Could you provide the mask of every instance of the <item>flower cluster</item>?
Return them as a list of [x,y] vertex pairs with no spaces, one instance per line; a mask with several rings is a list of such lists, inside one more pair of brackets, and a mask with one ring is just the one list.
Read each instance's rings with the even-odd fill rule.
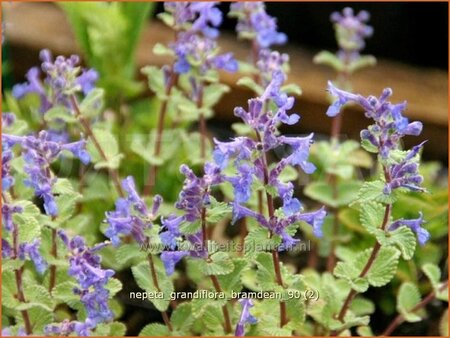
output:
[[[68,58],[59,55],[54,61],[50,50],[42,50],[40,53],[40,58],[42,62],[41,68],[46,76],[43,84],[40,78],[41,74],[39,68],[35,67],[31,68],[26,75],[27,82],[20,84],[14,86],[12,92],[15,98],[21,98],[30,93],[37,94],[40,98],[41,107],[40,108],[41,113],[44,113],[57,104],[61,104],[70,108],[70,104],[68,100],[68,96],[78,92],[83,92],[84,95],[88,94],[93,88],[98,78],[97,72],[92,69],[81,69],[79,66],[80,61],[78,55],[73,55]],[[48,91],[44,84],[48,84]]]
[[335,88],[330,81],[328,85],[328,90],[332,96],[337,98],[327,111],[327,115],[332,117],[337,115],[340,111],[343,105],[347,103],[355,103],[359,105],[364,109],[366,117],[374,120],[375,124],[361,131],[361,138],[377,149],[383,159],[387,159],[392,151],[398,148],[401,138],[406,135],[419,136],[422,130],[422,123],[418,121],[411,122],[401,114],[406,108],[406,102],[398,104],[393,104],[386,100],[392,95],[392,91],[389,87],[383,91],[379,98],[372,96],[365,97],[361,95],[351,93]]
[[338,55],[341,59],[349,61],[357,59],[361,50],[365,47],[365,38],[372,36],[373,32],[373,28],[365,23],[371,18],[367,11],[361,11],[356,15],[354,15],[353,9],[348,7],[343,9],[342,14],[338,12],[331,13],[331,21],[335,24],[336,36],[337,41],[340,48]]
[[[253,217],[262,225],[274,233],[281,236],[285,248],[290,246],[296,242],[286,231],[287,226],[299,221],[305,221],[313,226],[315,235],[321,236],[321,225],[326,214],[323,208],[314,213],[304,214],[300,213],[302,206],[299,200],[293,197],[294,190],[292,182],[284,182],[279,178],[282,172],[288,165],[300,166],[305,173],[310,174],[315,170],[315,166],[308,161],[309,149],[312,142],[313,134],[303,137],[288,137],[283,135],[279,136],[277,128],[278,123],[295,124],[300,118],[297,114],[288,115],[286,111],[293,107],[294,99],[281,92],[281,88],[286,76],[280,71],[276,71],[261,97],[249,100],[249,107],[248,112],[241,107],[235,108],[235,115],[242,118],[245,123],[254,129],[258,137],[256,141],[247,137],[239,137],[230,142],[222,142],[215,140],[216,146],[214,153],[214,159],[222,170],[228,165],[230,159],[234,159],[233,164],[237,172],[236,176],[225,176],[225,180],[230,182],[234,188],[233,222],[243,217]],[[277,217],[271,214],[269,219],[241,205],[250,199],[253,179],[258,179],[265,185],[269,185],[275,188],[283,202],[284,217]],[[280,160],[272,170],[268,170],[265,153],[281,146],[286,146],[292,149],[291,153]]]
[[74,288],[73,292],[78,295],[86,310],[87,317],[84,322],[74,321],[73,322],[65,321],[59,324],[48,325],[45,330],[46,334],[61,335],[67,335],[73,332],[81,336],[87,336],[100,323],[106,322],[113,319],[113,314],[108,305],[109,293],[105,286],[114,274],[113,270],[105,270],[101,268],[101,257],[96,253],[108,244],[106,243],[98,244],[91,248],[87,247],[84,239],[80,236],[76,236],[70,240],[63,231],[59,231],[59,235],[68,248],[71,254],[69,258],[69,275],[76,279],[80,287]]
[[[33,188],[36,195],[43,199],[45,212],[49,215],[56,216],[58,212],[54,196],[52,192],[52,188],[56,181],[56,177],[52,175],[50,168],[51,163],[61,156],[64,151],[68,151],[81,160],[84,165],[90,163],[90,155],[85,149],[86,144],[85,140],[64,144],[60,142],[55,142],[44,129],[36,136],[17,136],[5,134],[2,135],[3,148],[6,152],[10,151],[13,146],[17,144],[21,145],[25,165],[24,169],[28,177],[24,183]],[[2,171],[8,172],[8,168],[2,166]]]
[[174,18],[174,23],[173,27],[176,31],[176,41],[168,46],[173,50],[176,56],[176,60],[174,64],[174,72],[178,74],[183,74],[195,69],[202,75],[206,74],[210,69],[222,69],[231,72],[235,72],[238,67],[237,63],[231,53],[222,54],[218,54],[217,38],[219,34],[217,27],[222,23],[222,15],[219,9],[215,7],[218,4],[214,2],[179,2],[175,3],[165,2],[165,8]]
[[[207,163],[204,167],[205,174],[201,177],[197,177],[193,171],[186,165],[181,166],[180,171],[185,177],[183,188],[179,195],[178,200],[175,205],[177,209],[182,210],[183,214],[179,216],[171,215],[168,218],[162,219],[163,230],[160,235],[161,242],[169,249],[174,250],[177,246],[177,239],[182,236],[180,229],[181,224],[185,222],[192,223],[199,221],[205,216],[206,208],[211,204],[211,188],[215,185],[220,184],[223,180],[219,167],[211,163]],[[206,248],[202,247],[203,241],[203,236],[200,230],[198,233],[186,236],[187,240],[193,245],[193,250],[189,251],[164,251],[161,255],[166,271],[170,275],[173,273],[175,265],[185,256],[189,254],[194,257],[204,257],[207,255]]]
[[238,23],[236,27],[239,37],[254,40],[258,45],[258,49],[264,48],[269,48],[273,45],[277,45],[284,44],[287,40],[286,34],[276,31],[278,30],[276,19],[267,14],[264,2],[237,2],[230,5],[230,16],[236,17],[238,19]]
[[147,237],[144,232],[146,228],[151,228],[153,220],[157,217],[158,211],[162,202],[162,198],[158,195],[154,196],[151,212],[147,207],[147,206],[137,192],[133,177],[130,176],[122,181],[122,187],[127,194],[127,198],[119,198],[116,202],[116,208],[114,211],[106,213],[106,220],[110,226],[105,230],[105,234],[111,241],[114,246],[120,245],[120,239],[119,235],[132,235],[135,240],[140,244],[146,244]]
[[[374,124],[361,131],[361,139],[366,148],[379,154],[383,164],[385,180],[384,193],[389,196],[397,188],[405,188],[412,191],[425,191],[420,185],[424,178],[419,174],[418,155],[425,142],[415,146],[411,150],[404,152],[399,152],[401,138],[407,135],[418,136],[422,130],[422,123],[418,121],[411,122],[402,114],[406,107],[406,102],[398,104],[393,104],[387,100],[392,94],[392,90],[388,88],[383,90],[382,94],[378,98],[374,96],[365,97],[361,95],[351,93],[338,89],[329,83],[328,90],[336,99],[329,109],[326,115],[333,116],[337,115],[344,104],[349,103],[356,103],[364,109],[366,117],[374,120]],[[429,232],[422,228],[423,221],[422,214],[417,220],[406,220],[402,219],[395,222],[388,228],[392,231],[402,225],[409,227],[417,234],[419,243],[424,244],[429,238]]]

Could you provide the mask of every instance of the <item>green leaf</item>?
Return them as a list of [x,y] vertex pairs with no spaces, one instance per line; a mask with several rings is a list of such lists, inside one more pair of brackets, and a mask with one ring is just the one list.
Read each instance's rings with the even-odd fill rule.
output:
[[2,270],[2,306],[7,308],[13,310],[19,305],[19,301],[16,297],[17,290],[14,272],[9,270]]
[[76,205],[81,198],[81,194],[72,192],[74,193],[66,193],[55,197],[55,201],[57,205],[58,210],[58,214],[56,220],[57,223],[60,224],[71,218],[75,211]]
[[277,285],[275,281],[275,275],[272,255],[271,253],[261,252],[256,256],[257,272],[257,282],[259,286],[262,290],[272,290]]
[[423,265],[421,269],[430,281],[432,286],[436,289],[436,288],[439,284],[441,276],[441,272],[439,267],[437,265],[430,263],[428,263]]
[[328,51],[321,51],[314,57],[313,62],[317,64],[321,64],[329,66],[338,72],[343,70],[344,69],[344,65],[340,58]]
[[414,254],[416,246],[416,237],[412,230],[405,226],[403,226],[393,231],[386,232],[379,229],[374,233],[379,243],[384,246],[393,246],[397,247],[400,251],[404,259],[408,260],[412,258]]
[[198,233],[201,227],[201,223],[200,221],[196,221],[194,222],[187,222],[183,223],[180,227],[180,231],[184,234],[191,235]]
[[392,247],[381,247],[367,275],[369,283],[373,286],[378,287],[386,285],[394,276],[396,272],[398,264],[400,253],[398,250]]
[[169,13],[163,12],[164,13],[160,13],[156,16],[168,26],[171,27],[173,27],[175,23],[174,17]]
[[360,221],[363,226],[370,234],[374,234],[376,230],[380,228],[383,222],[385,211],[385,207],[379,203],[373,202],[361,204]]
[[156,55],[173,56],[174,54],[173,50],[163,44],[158,42],[158,43],[155,44],[153,48],[153,53]]
[[368,315],[372,314],[375,310],[375,307],[372,301],[360,297],[356,297],[352,302],[350,309],[355,315],[359,316]]
[[234,270],[234,265],[228,254],[225,252],[219,251],[210,256],[210,260],[202,264],[202,268],[203,272],[207,275],[225,275],[230,273]]
[[325,204],[331,207],[347,206],[355,200],[358,192],[361,186],[359,182],[355,181],[343,182],[338,183],[337,190],[337,199],[334,195],[333,188],[328,182],[322,181],[319,181],[308,184],[304,191],[305,195],[317,201]]
[[253,257],[257,255],[262,251],[268,251],[272,250],[278,246],[281,242],[280,236],[275,236],[271,238],[269,236],[269,231],[262,227],[255,227],[249,232],[245,239],[244,244],[244,249],[245,257],[250,258],[248,257]]
[[[153,299],[149,299],[155,306],[159,311],[166,311],[169,306],[170,300],[170,296],[173,291],[173,285],[171,281],[167,276],[163,267],[159,260],[157,261],[155,256],[154,258],[158,284],[162,293],[163,297],[159,298],[154,297]],[[156,295],[159,293],[158,289],[153,283],[152,275],[147,261],[140,264],[132,267],[132,273],[139,287],[149,293],[149,294]]]
[[19,243],[29,243],[36,239],[40,237],[41,231],[41,225],[35,217],[25,213],[14,213],[13,216],[13,222],[17,225],[18,229],[19,239]]
[[422,318],[412,311],[413,309],[421,300],[420,294],[418,288],[412,282],[406,282],[401,285],[397,297],[397,308],[398,312],[402,315],[407,322],[418,322]]
[[224,275],[219,275],[218,278],[220,284],[224,292],[239,291],[242,289],[241,276],[243,271],[247,269],[247,263],[245,259],[239,258],[234,258],[233,261],[234,268],[232,272],[228,274]]
[[223,94],[230,92],[230,88],[226,85],[218,83],[214,83],[214,84],[209,85],[204,88],[203,97],[203,107],[211,108],[215,106],[219,101],[222,98]]
[[259,96],[263,94],[264,90],[263,87],[258,84],[251,78],[246,76],[241,78],[237,81],[237,85],[246,87],[247,88],[251,90],[257,95]]
[[350,73],[353,73],[363,68],[376,65],[376,58],[370,55],[365,55],[359,57],[354,60],[353,59],[347,67],[347,68]]
[[105,286],[105,287],[109,292],[109,298],[111,298],[115,296],[122,288],[122,284],[119,279],[115,278],[110,278]]
[[[120,166],[120,161],[123,155],[119,153],[119,148],[116,137],[108,130],[94,128],[93,133],[103,153],[99,153],[91,137],[87,144],[87,149],[91,155],[93,163],[95,163],[95,169],[106,168],[116,169]],[[106,157],[106,161],[103,156],[103,155]]]
[[124,336],[126,332],[126,328],[125,324],[118,322],[113,322],[109,323],[100,323],[96,326],[95,331],[95,335],[98,336],[110,336],[108,337],[115,336]]
[[166,326],[162,324],[153,323],[145,326],[139,334],[139,336],[147,337],[156,336],[170,336],[170,332]]
[[82,115],[90,119],[98,117],[104,108],[104,97],[105,93],[103,89],[99,88],[95,88],[90,91],[80,104],[79,107]]
[[213,197],[211,197],[211,204],[209,208],[207,209],[206,214],[206,218],[207,222],[212,223],[216,223],[222,220],[228,215],[231,213],[232,207],[227,203],[223,202],[219,202]]
[[155,93],[160,100],[165,100],[167,99],[166,88],[165,89],[164,75],[163,70],[155,66],[147,66],[143,68],[142,67],[141,72],[148,77],[148,85],[151,90]]
[[141,249],[137,243],[132,243],[134,244],[122,244],[115,252],[115,257],[117,261],[120,265],[125,265],[131,262],[135,261],[137,262],[142,261],[146,259],[146,253],[143,251]]
[[[358,277],[361,271],[356,268],[352,263],[348,262],[344,263],[345,262],[338,262],[335,267],[333,272],[336,277],[342,278],[346,280],[349,284],[351,288],[360,293],[364,292],[368,289],[369,285],[367,279],[368,278],[364,278]],[[358,255],[355,259],[359,259]]]
[[67,303],[70,307],[75,308],[80,304],[80,299],[79,295],[75,295],[72,290],[77,287],[77,284],[73,281],[66,281],[56,285],[54,289],[52,291],[52,296],[56,299],[62,302]]
[[289,95],[294,95],[299,96],[302,94],[302,90],[299,85],[293,84],[288,84],[281,87],[281,91]]
[[384,194],[383,190],[385,186],[385,182],[380,180],[375,180],[377,181],[365,182],[359,191],[357,198],[355,202],[360,203],[364,203],[372,201],[378,202],[386,204],[394,203],[396,199],[395,194]]
[[71,114],[71,113],[66,107],[62,106],[54,106],[46,112],[43,116],[45,121],[49,122],[54,121],[63,121],[67,123],[72,123],[77,122],[77,118]]
[[193,322],[192,311],[191,304],[189,303],[180,303],[172,313],[170,320],[175,330],[183,331],[189,329]]
[[52,192],[55,194],[72,194],[75,192],[71,182],[68,179],[64,178],[58,178],[58,179],[52,188]]
[[248,125],[244,123],[242,123],[236,122],[231,125],[232,128],[237,135],[242,136],[252,135],[254,132],[254,130]]

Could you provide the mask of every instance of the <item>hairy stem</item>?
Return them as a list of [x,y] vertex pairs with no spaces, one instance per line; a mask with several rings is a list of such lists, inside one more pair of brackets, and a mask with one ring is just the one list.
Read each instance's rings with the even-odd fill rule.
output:
[[[153,151],[153,156],[158,157],[161,153],[162,137],[163,137],[165,117],[167,112],[168,102],[168,98],[171,94],[173,88],[178,81],[178,74],[174,73],[172,66],[170,73],[170,80],[166,88],[165,93],[166,97],[161,103],[160,109],[158,114],[158,118],[157,131],[155,143]],[[143,195],[147,196],[152,194],[152,190],[154,186],[158,169],[158,166],[154,165],[150,165],[148,173],[146,182],[144,186]]]
[[[17,290],[17,299],[22,303],[27,303],[23,291],[23,285],[22,281],[23,267],[14,270],[16,284]],[[12,239],[13,259],[17,259],[18,255],[19,241],[19,234],[17,224],[13,223],[12,235]],[[27,310],[21,310],[20,312],[22,316],[24,322],[25,330],[28,336],[32,334],[32,327],[28,312]],[[3,203],[10,203],[4,193],[2,193]]]
[[[88,121],[84,117],[81,113],[76,97],[73,95],[71,95],[70,98],[71,103],[74,109],[75,115],[79,120],[83,128],[85,133],[92,141],[95,147],[100,155],[104,161],[108,161],[108,158],[105,153],[93,132]],[[120,197],[124,197],[125,196],[120,183],[119,173],[118,173],[117,169],[108,168],[108,172],[112,179],[116,190]]]
[[[362,278],[366,276],[374,262],[376,258],[381,247],[381,246],[377,240],[374,246],[367,262],[363,269],[359,275]],[[338,320],[343,323],[345,315],[349,308],[353,299],[357,293],[355,290],[351,289],[345,300],[343,305],[338,315]],[[392,204],[386,204],[385,211],[383,221],[381,227],[382,230],[386,230],[385,229],[389,220],[392,209]]]
[[[278,251],[275,248],[272,252],[272,257],[274,266],[276,281],[279,286],[283,287],[283,281],[280,267],[280,263]],[[287,311],[286,304],[283,300],[280,303],[280,327],[282,327],[288,322],[287,315]],[[262,156],[263,167],[264,179],[264,185],[269,185],[269,176],[267,160],[265,152],[261,150]],[[274,204],[272,195],[267,191],[266,192],[267,206],[268,210],[269,218],[270,219],[274,217]],[[258,131],[254,131],[256,132],[258,143],[262,144],[261,136]],[[270,234],[271,238],[273,236],[273,232],[271,230]]]
[[[154,285],[158,292],[162,292],[161,291],[159,284],[156,270],[152,254],[148,254],[147,257],[151,273],[152,280]],[[169,331],[173,330],[169,317],[166,311],[161,311],[161,313],[163,320]]]
[[[395,329],[401,324],[403,323],[405,319],[400,313],[398,316],[394,318],[394,319],[383,332],[381,335],[384,336],[390,336]],[[433,291],[429,293],[426,297],[415,306],[411,309],[411,312],[415,312],[424,307],[434,299],[436,295],[436,293],[433,289]],[[439,289],[438,291],[441,292],[445,290],[448,286],[448,281],[447,281],[443,283],[443,284]]]
[[[202,238],[203,250],[207,249],[207,242],[208,236],[207,238],[206,219],[206,208],[202,208],[201,215]],[[224,329],[226,334],[227,334],[231,333],[232,329],[231,325],[231,321],[227,306],[227,304],[222,305],[222,310],[224,318]],[[219,282],[216,275],[210,275],[210,278],[216,291],[221,293],[223,292]],[[208,255],[208,260],[210,259],[209,256],[209,252]]]
[[[56,265],[52,264],[50,267],[49,286],[49,293],[51,294],[52,291],[56,284]],[[52,237],[51,242],[52,240],[51,252],[50,252],[52,256],[56,259],[57,257],[57,231],[56,229],[52,229]]]

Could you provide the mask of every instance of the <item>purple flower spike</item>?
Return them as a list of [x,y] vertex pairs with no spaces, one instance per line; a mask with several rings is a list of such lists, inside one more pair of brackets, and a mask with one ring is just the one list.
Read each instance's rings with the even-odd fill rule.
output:
[[430,236],[429,232],[424,228],[422,226],[425,222],[423,218],[423,215],[420,211],[419,216],[419,218],[410,220],[401,219],[394,222],[390,225],[389,230],[389,231],[393,231],[400,227],[401,226],[405,226],[409,227],[412,231],[416,233],[417,237],[417,239],[420,245],[423,245],[429,240]]
[[237,17],[238,21],[236,28],[236,30],[241,38],[252,38],[258,45],[259,49],[269,48],[273,45],[280,45],[286,43],[287,37],[284,33],[278,32],[278,29],[276,19],[267,14],[264,2],[238,2],[236,3],[232,3],[230,7],[230,15]]
[[245,324],[255,324],[257,323],[257,319],[253,316],[250,313],[250,308],[254,306],[252,301],[253,300],[249,299],[244,298],[246,299],[240,299],[239,302],[242,306],[242,310],[240,318],[235,331],[235,336],[244,336],[244,334]]
[[[7,155],[9,148],[16,144],[20,144],[25,162],[24,170],[28,177],[24,183],[34,189],[36,196],[42,198],[45,210],[48,215],[57,216],[58,212],[56,203],[52,192],[52,188],[56,182],[57,178],[53,176],[50,169],[50,165],[59,158],[62,150],[68,150],[78,157],[84,162],[88,162],[91,158],[85,149],[86,142],[84,140],[66,144],[52,140],[47,131],[43,130],[36,136],[17,136],[5,134],[2,135],[3,148]],[[6,167],[2,166],[2,179],[7,178],[6,184],[12,184],[11,178],[8,177],[9,168],[7,163]]]
[[161,255],[161,259],[164,265],[167,275],[171,276],[174,272],[175,267],[178,262],[184,257],[188,255],[189,255],[189,253],[185,251],[163,251]]
[[364,39],[373,35],[373,28],[365,23],[371,18],[367,11],[361,11],[355,16],[352,8],[343,8],[342,14],[338,12],[331,13],[331,21],[336,24],[337,39],[341,50],[348,52],[358,52],[364,48],[365,44]]

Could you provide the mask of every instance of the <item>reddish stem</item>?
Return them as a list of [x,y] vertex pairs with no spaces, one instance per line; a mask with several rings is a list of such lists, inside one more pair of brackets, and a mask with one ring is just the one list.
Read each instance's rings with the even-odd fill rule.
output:
[[[84,117],[81,113],[76,97],[73,94],[70,98],[71,103],[74,109],[75,115],[79,120],[83,128],[85,133],[92,141],[99,154],[104,161],[108,161],[108,158],[105,153],[93,132],[88,121]],[[120,197],[124,197],[125,196],[121,186],[118,172],[116,169],[108,168],[109,173],[112,178],[115,187]]]
[[[23,292],[22,275],[23,271],[23,267],[14,270],[16,284],[17,290],[17,299],[22,303],[27,303]],[[17,259],[18,255],[19,239],[18,226],[13,222],[12,236],[13,248],[13,259]],[[20,312],[22,316],[24,322],[25,330],[28,336],[32,334],[32,327],[28,312],[27,310],[21,310]],[[6,195],[2,193],[2,196],[4,203],[8,203]]]
[[[400,313],[388,326],[385,330],[381,335],[384,336],[390,336],[395,329],[401,324],[403,323],[405,319]],[[411,312],[415,312],[424,307],[434,299],[436,295],[436,291],[433,291],[427,295],[424,299],[411,309]],[[446,281],[439,289],[438,291],[441,292],[447,288],[448,286],[448,281]]]
[[[280,263],[278,251],[275,249],[271,251],[272,255],[275,273],[276,281],[279,286],[284,287],[283,282],[280,266]],[[280,303],[280,327],[283,327],[288,321],[287,316],[287,312],[286,303],[282,300]],[[262,158],[264,181],[264,185],[269,185],[269,177],[267,160],[266,155],[264,151],[262,151]],[[274,216],[274,204],[272,195],[266,190],[266,195],[269,218],[271,220]],[[254,131],[256,132],[258,143],[262,144],[261,136],[258,131]],[[270,237],[273,237],[273,232],[270,230]]]
[[[158,115],[157,133],[153,153],[154,157],[158,157],[161,153],[162,137],[163,137],[165,117],[167,112],[168,102],[168,98],[171,94],[173,88],[178,81],[178,75],[171,70],[170,81],[167,86],[165,92],[166,97],[162,100],[160,108]],[[154,186],[155,181],[158,170],[158,166],[154,165],[150,165],[146,181],[143,192],[144,197],[152,194],[152,189]]]
[[[53,289],[56,284],[56,265],[52,264],[50,267],[49,286],[49,293],[51,293]],[[56,229],[52,229],[52,240],[51,255],[55,258],[57,258],[57,233]],[[55,218],[53,216],[53,222]]]

